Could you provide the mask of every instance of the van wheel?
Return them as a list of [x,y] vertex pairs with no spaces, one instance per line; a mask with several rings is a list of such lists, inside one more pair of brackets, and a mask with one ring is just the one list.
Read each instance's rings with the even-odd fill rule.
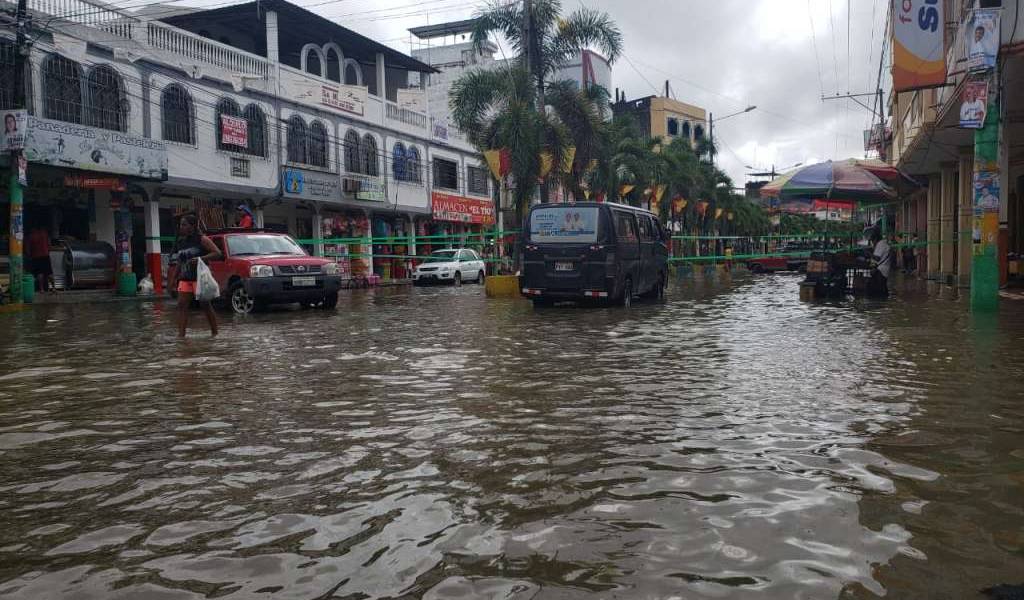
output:
[[633,290],[632,283],[631,279],[626,279],[622,296],[620,299],[620,305],[624,308],[630,308],[633,294]]

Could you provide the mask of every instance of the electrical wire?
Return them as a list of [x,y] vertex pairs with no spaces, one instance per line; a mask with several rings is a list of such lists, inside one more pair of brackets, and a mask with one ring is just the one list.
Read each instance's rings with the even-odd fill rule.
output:
[[820,57],[817,49],[815,29],[813,18],[811,0],[807,0],[808,10],[808,15],[810,24],[812,45],[814,53],[821,96],[824,97],[824,87],[823,80]]

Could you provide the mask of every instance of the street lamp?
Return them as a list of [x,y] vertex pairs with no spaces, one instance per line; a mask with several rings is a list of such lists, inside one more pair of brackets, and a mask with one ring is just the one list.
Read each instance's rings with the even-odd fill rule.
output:
[[[714,122],[713,113],[709,113],[709,139],[711,146],[711,161],[714,165],[714,143],[713,130]],[[748,113],[756,109],[756,105],[748,105],[745,109],[728,115],[719,119],[720,121],[743,114]]]

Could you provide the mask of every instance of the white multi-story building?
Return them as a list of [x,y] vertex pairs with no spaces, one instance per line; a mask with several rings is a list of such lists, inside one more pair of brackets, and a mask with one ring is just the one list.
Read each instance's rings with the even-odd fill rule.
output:
[[[475,19],[467,20],[413,28],[408,31],[419,40],[412,52],[413,57],[437,70],[426,79],[427,105],[429,113],[437,123],[451,122],[451,110],[448,99],[452,85],[465,73],[474,69],[497,69],[507,66],[509,58],[499,57],[500,49],[496,44],[488,42],[478,51],[468,39],[476,23]],[[612,71],[609,62],[597,53],[590,50],[584,50],[557,70],[551,79],[555,81],[571,81],[580,86],[595,84],[612,93]]]
[[[51,238],[93,239],[115,245],[122,268],[132,268],[140,275],[158,270],[178,213],[196,210],[209,228],[233,225],[238,204],[250,205],[260,226],[288,231],[320,254],[333,239],[461,233],[492,221],[493,207],[485,163],[463,136],[446,123],[433,123],[424,108],[423,91],[408,87],[435,70],[417,60],[283,0],[262,0],[209,10],[185,11],[165,5],[150,5],[145,11],[128,12],[96,0],[28,0],[32,20],[26,148],[29,184],[25,191],[25,222],[48,230]],[[0,25],[1,110],[15,108],[8,82],[13,81],[15,32],[11,20]],[[369,269],[395,276],[406,265],[372,256],[401,254],[390,242],[377,247],[366,241],[349,249]],[[0,10],[13,14],[14,2],[0,0]],[[436,199],[443,199],[444,211],[434,216],[432,209]],[[2,206],[4,231],[9,230],[6,206]]]

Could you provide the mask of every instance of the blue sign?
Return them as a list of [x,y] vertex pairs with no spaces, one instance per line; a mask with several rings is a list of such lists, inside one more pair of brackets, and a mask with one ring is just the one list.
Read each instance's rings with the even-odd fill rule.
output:
[[284,179],[285,189],[286,193],[300,195],[302,194],[305,186],[304,176],[302,172],[294,169],[286,169]]

